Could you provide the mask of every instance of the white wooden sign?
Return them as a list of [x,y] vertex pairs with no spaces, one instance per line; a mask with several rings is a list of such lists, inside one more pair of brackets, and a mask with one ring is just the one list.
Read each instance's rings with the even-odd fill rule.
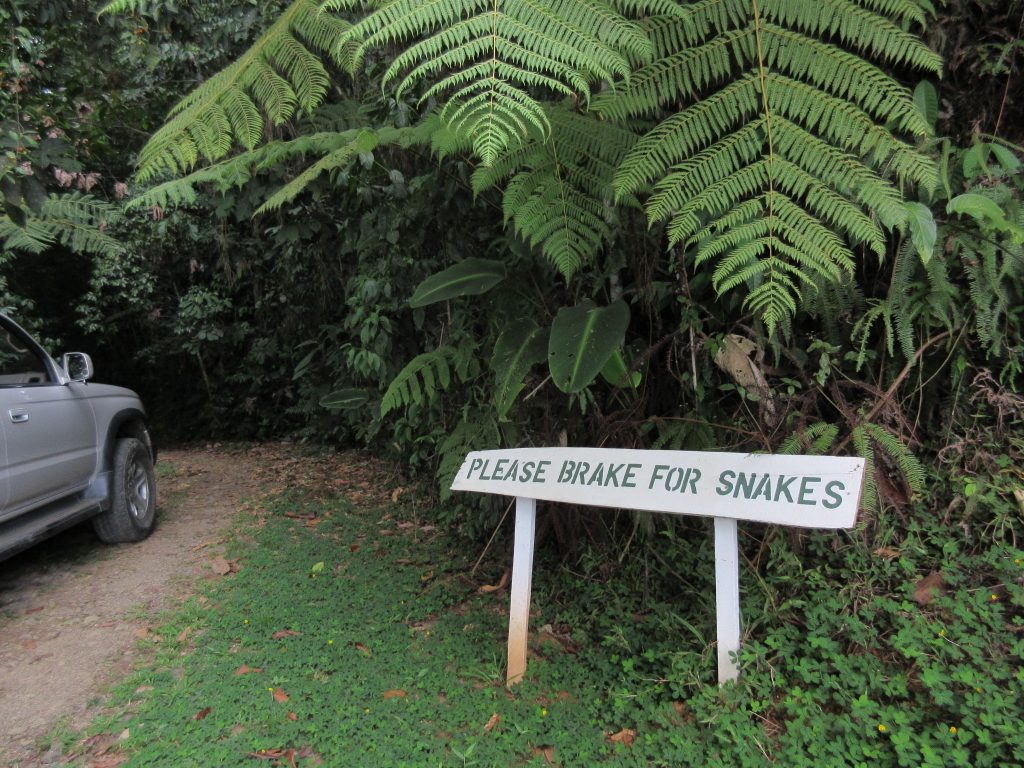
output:
[[744,520],[812,528],[850,528],[855,524],[864,472],[863,458],[700,452],[581,448],[537,448],[470,452],[452,483],[452,489],[512,496],[517,498],[508,653],[507,683],[519,682],[525,672],[537,500],[715,517],[716,596],[719,682],[737,678],[740,635],[737,520]]

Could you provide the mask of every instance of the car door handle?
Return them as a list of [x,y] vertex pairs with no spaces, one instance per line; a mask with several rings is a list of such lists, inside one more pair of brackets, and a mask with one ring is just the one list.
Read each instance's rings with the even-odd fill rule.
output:
[[24,409],[12,409],[8,412],[12,423],[19,423],[28,422],[29,418],[29,413]]

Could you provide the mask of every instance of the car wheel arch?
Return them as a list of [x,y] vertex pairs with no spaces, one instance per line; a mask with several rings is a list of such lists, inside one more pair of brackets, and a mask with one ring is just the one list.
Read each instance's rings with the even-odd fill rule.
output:
[[110,420],[103,448],[103,469],[108,471],[112,469],[113,460],[118,440],[127,437],[132,437],[138,439],[148,448],[154,464],[156,463],[157,451],[147,427],[145,414],[137,409],[126,409]]

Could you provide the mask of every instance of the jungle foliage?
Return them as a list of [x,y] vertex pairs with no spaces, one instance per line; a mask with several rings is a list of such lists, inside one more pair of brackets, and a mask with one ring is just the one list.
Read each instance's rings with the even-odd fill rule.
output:
[[[414,468],[437,470],[442,494],[461,456],[472,447],[555,443],[862,453],[875,466],[864,507],[907,501],[920,486],[919,452],[942,448],[971,414],[981,381],[1018,391],[1022,171],[1015,136],[977,133],[965,141],[948,106],[961,97],[937,86],[944,28],[928,8],[908,0],[811,4],[787,0],[708,2],[383,2],[364,7],[345,2],[194,8],[116,0],[93,19],[89,2],[10,5],[19,32],[6,45],[14,76],[4,80],[9,150],[3,168],[6,214],[0,221],[8,277],[20,285],[7,304],[65,320],[62,337],[92,339],[117,373],[142,365],[138,383],[159,413],[202,413],[202,432],[251,437],[290,434],[334,442],[368,442],[391,448]],[[1019,69],[1015,48],[979,36],[951,49],[959,63],[969,46],[1009,83]],[[110,64],[82,72],[83,44],[54,21],[90,25]],[[63,269],[82,276],[86,291],[65,287],[57,303],[37,283]],[[992,128],[1015,106],[1005,97]],[[199,82],[182,100],[179,80]],[[111,202],[131,191],[124,211]]]
[[[101,377],[138,387],[154,412],[161,438],[289,438],[336,445],[367,445],[436,480],[435,522],[481,543],[502,525],[504,507],[448,496],[448,482],[469,449],[555,444],[863,455],[872,468],[857,531],[837,537],[745,530],[744,555],[757,583],[743,610],[769,627],[744,660],[758,696],[729,714],[722,738],[768,737],[774,745],[825,744],[837,726],[859,744],[863,722],[891,725],[911,707],[913,743],[894,746],[904,764],[923,765],[935,752],[998,764],[1003,744],[965,746],[949,726],[992,709],[1005,736],[1019,706],[1019,676],[979,630],[948,644],[938,632],[976,622],[1005,638],[1019,634],[1022,521],[1024,194],[1020,0],[826,0],[476,0],[242,3],[117,0],[103,8],[83,0],[13,1],[0,7],[17,31],[3,45],[3,304],[24,321],[96,354]],[[702,577],[702,525],[564,508],[543,513],[540,534],[587,577],[574,586],[555,580],[552,591],[582,590],[626,572],[633,593],[676,593]],[[613,657],[641,688],[653,654],[678,670],[652,694],[660,706],[685,697],[697,718],[723,714],[685,657],[666,644],[690,628],[669,609],[633,637],[590,616],[571,618],[623,652]],[[827,686],[857,674],[869,692],[856,717],[832,718],[843,706]],[[947,593],[917,613],[907,593],[934,570]],[[1000,670],[996,694],[973,682],[989,665]],[[879,627],[885,655],[865,638],[868,626]],[[666,747],[666,762],[681,760],[689,743]]]

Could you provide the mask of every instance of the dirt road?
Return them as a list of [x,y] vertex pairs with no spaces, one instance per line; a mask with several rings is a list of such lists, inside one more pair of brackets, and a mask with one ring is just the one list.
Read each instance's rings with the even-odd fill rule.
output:
[[87,524],[0,564],[0,766],[19,768],[60,763],[60,747],[45,743],[48,732],[62,723],[76,729],[88,722],[107,684],[124,676],[132,667],[137,638],[160,612],[176,605],[188,593],[195,580],[210,572],[211,561],[219,554],[222,536],[234,516],[240,500],[256,493],[268,450],[259,448],[226,451],[214,448],[162,452],[158,466],[158,529],[148,540],[134,545],[107,547],[97,542]]

